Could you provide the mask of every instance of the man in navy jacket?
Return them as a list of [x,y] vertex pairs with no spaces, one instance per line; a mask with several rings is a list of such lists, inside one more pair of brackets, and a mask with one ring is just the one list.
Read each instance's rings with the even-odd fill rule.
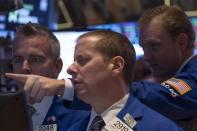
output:
[[[16,31],[16,35],[14,39],[13,59],[12,63],[13,67],[13,72],[21,74],[28,74],[33,75],[31,74],[43,75],[43,76],[51,78],[51,80],[54,84],[56,83],[52,80],[56,78],[57,78],[61,70],[62,66],[62,61],[60,57],[60,46],[58,41],[54,35],[50,30],[45,27],[41,26],[38,24],[31,23],[27,23],[27,24],[19,26]],[[26,95],[31,108],[27,109],[32,109],[30,114],[32,114],[31,119],[32,117],[33,126],[34,130],[38,130],[38,129],[44,120],[45,116],[46,116],[49,109],[52,110],[49,108],[56,108],[56,104],[59,107],[55,102],[58,100],[58,103],[61,103],[63,107],[64,106],[62,100],[56,96],[54,100],[53,101],[53,96],[49,97],[45,97],[40,103],[35,103],[34,105],[31,105],[32,100],[31,97],[32,95],[34,96],[39,95],[39,92],[36,92],[33,88],[32,90],[33,94],[27,94]],[[28,80],[25,86],[23,83],[18,82],[16,83],[18,88],[24,88],[24,90],[28,90],[30,89],[25,87],[28,86]],[[55,105],[55,106],[51,106],[51,104]],[[39,78],[36,80],[39,81]]]
[[197,82],[197,67],[197,57],[193,55],[194,48],[195,34],[191,24],[186,15],[182,10],[177,7],[160,6],[145,12],[139,21],[139,27],[140,43],[144,51],[144,56],[145,60],[149,63],[152,69],[154,77],[162,78],[164,82],[160,85],[161,84],[142,82],[133,84],[132,88],[134,95],[138,98],[144,103],[149,106],[171,118],[176,119],[182,119],[195,116],[196,115],[197,101],[197,90],[196,86]]

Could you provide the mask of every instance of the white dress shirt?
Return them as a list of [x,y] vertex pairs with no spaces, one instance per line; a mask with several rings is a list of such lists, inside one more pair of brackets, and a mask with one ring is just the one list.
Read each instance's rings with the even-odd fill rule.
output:
[[36,103],[32,105],[34,108],[36,112],[32,115],[33,130],[35,131],[39,131],[38,130],[44,120],[45,117],[53,101],[53,98],[55,97],[51,96],[45,96],[41,102],[40,103]]
[[[113,118],[117,116],[117,115],[124,107],[125,106],[129,96],[129,94],[126,95],[121,99],[115,103],[107,109],[102,113],[101,114],[97,114],[94,109],[91,110],[91,114],[89,122],[86,130],[88,130],[90,125],[91,125],[92,122],[94,118],[98,115],[100,115],[103,119],[106,124],[110,122]],[[105,131],[105,129],[101,129],[104,131]]]

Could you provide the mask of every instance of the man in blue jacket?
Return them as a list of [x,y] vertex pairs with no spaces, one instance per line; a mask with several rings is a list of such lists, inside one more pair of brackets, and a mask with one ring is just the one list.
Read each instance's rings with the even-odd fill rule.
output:
[[[78,97],[85,102],[91,105],[92,109],[90,113],[78,112],[76,110],[76,114],[71,118],[65,117],[65,125],[64,129],[68,131],[74,130],[77,131],[86,131],[84,130],[93,131],[100,131],[104,129],[110,130],[145,131],[159,131],[157,130],[166,131],[177,131],[182,129],[178,127],[175,123],[168,119],[146,106],[139,102],[129,91],[130,86],[133,80],[133,74],[135,63],[135,51],[132,45],[126,36],[115,32],[103,30],[99,30],[86,33],[78,37],[77,42],[75,49],[74,56],[74,61],[68,68],[68,73],[72,76],[72,80]],[[69,122],[73,119],[80,116],[81,117],[79,121],[75,123]],[[69,125],[66,123],[70,123]]]
[[[175,120],[187,120],[191,119],[196,116],[196,110],[197,106],[196,102],[197,98],[196,94],[197,94],[196,82],[197,74],[197,57],[193,54],[194,48],[195,34],[191,24],[186,15],[180,8],[174,7],[161,6],[154,9],[149,10],[145,12],[139,21],[139,31],[140,43],[144,51],[144,55],[145,59],[150,65],[152,69],[154,77],[162,79],[164,82],[160,85],[151,83],[151,84],[142,82],[133,84],[133,92],[136,97],[142,97],[140,100],[147,105],[167,116]],[[192,130],[196,130],[197,126],[192,127],[190,121],[187,126],[184,122],[183,126],[187,129]],[[169,95],[170,93],[171,97],[165,97]],[[148,89],[149,86],[152,89]]]
[[[140,43],[144,50],[144,56],[149,63],[153,70],[154,76],[159,77],[166,81],[161,84],[157,83],[140,82],[132,84],[132,94],[145,104],[174,120],[186,119],[197,116],[197,71],[197,58],[193,55],[195,35],[194,31],[190,22],[184,11],[176,7],[160,6],[162,7],[157,7],[150,10],[145,13],[140,20]],[[61,86],[56,85],[56,87],[53,86],[53,91],[47,91],[46,89],[40,98],[46,95],[50,95],[59,94],[63,95],[63,92],[69,92],[71,88],[68,84],[68,80],[66,80],[66,88],[65,89]],[[14,79],[25,82],[26,79],[33,78],[39,76],[30,76],[20,77],[20,75],[9,75]],[[35,85],[40,84],[39,81],[32,81]],[[45,87],[46,83],[43,83],[41,87]],[[32,90],[29,90],[30,95]],[[35,97],[33,98],[36,100],[38,99]],[[29,88],[33,88],[30,85]],[[41,91],[43,89],[38,89]]]
[[[52,32],[48,29],[44,27],[37,24],[31,23],[27,23],[27,24],[19,26],[16,31],[16,34],[14,39],[13,58],[12,64],[14,73],[34,75],[33,74],[41,75],[51,78],[51,83],[56,84],[53,79],[57,78],[61,70],[62,66],[62,61],[60,57],[60,47],[59,42]],[[60,116],[68,114],[65,108],[64,109],[64,104],[62,100],[57,96],[53,97],[54,96],[48,96],[41,100],[40,99],[40,103],[36,103],[31,105],[32,101],[32,97],[39,95],[39,93],[43,92],[38,92],[34,89],[32,89],[33,94],[26,94],[28,101],[30,105],[29,109],[31,116],[34,130],[36,131],[40,128],[46,128],[51,127],[55,129],[60,126],[58,122]],[[20,89],[29,90],[29,88],[26,88],[31,80],[31,79],[26,82],[26,86],[18,82],[16,83]],[[47,125],[41,126],[45,118],[47,123],[53,121],[53,124],[49,124]],[[46,80],[37,78],[37,81],[43,82]],[[56,114],[56,118],[53,114],[49,114],[52,109],[54,114]],[[50,110],[48,114],[46,113]],[[59,113],[61,109],[61,114]]]
[[132,87],[134,95],[147,105],[173,119],[182,119],[190,117],[196,116],[197,102],[197,87],[196,89],[197,79],[197,57],[193,54],[194,48],[195,34],[191,24],[185,13],[177,7],[160,6],[145,12],[139,21],[139,31],[140,43],[144,51],[144,55],[145,59],[150,65],[152,69],[154,77],[162,78],[164,82],[161,85],[152,83],[146,83],[142,82],[133,84]]

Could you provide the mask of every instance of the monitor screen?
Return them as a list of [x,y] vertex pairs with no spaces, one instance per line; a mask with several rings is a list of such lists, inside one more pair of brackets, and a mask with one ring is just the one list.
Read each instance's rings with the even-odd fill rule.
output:
[[197,17],[191,17],[190,20],[191,22],[196,35],[195,43],[193,44],[195,44],[195,48],[194,53],[197,54]]
[[1,115],[0,124],[0,130],[3,131],[32,131],[32,124],[27,106],[26,100],[24,95],[22,91],[17,91],[15,92],[8,92],[4,93],[0,92],[0,117]]
[[14,36],[14,31],[12,30],[0,30],[0,37],[3,38],[10,37],[12,40]]
[[[9,12],[0,14],[0,29],[5,30],[13,30],[19,25],[24,24],[30,22],[34,23],[38,23],[42,25],[49,26],[47,27],[52,28],[52,26],[56,20],[56,16],[53,15],[54,13],[53,9],[55,5],[52,3],[55,1],[51,0],[23,0],[23,7],[17,10],[10,10]],[[6,1],[11,1],[9,0],[8,0]]]
[[128,37],[129,41],[130,40],[134,47],[136,52],[136,56],[137,58],[141,57],[144,53],[143,54],[143,50],[139,44],[138,27],[138,26],[137,22],[122,22],[120,23],[105,24],[97,25],[93,25],[88,27],[88,28],[93,29],[105,29],[110,30],[123,34]]
[[56,36],[60,43],[61,52],[60,53],[60,57],[62,58],[63,64],[62,71],[60,73],[58,78],[61,79],[65,78],[69,78],[72,77],[68,74],[67,73],[67,69],[69,65],[73,63],[74,59],[73,61],[74,49],[76,42],[75,42],[77,37],[86,32],[88,32],[88,30],[70,30],[68,31],[61,31],[53,32],[55,36]]
[[13,44],[12,43],[14,35],[14,31],[8,30],[0,30],[0,74],[5,73],[3,72],[8,72],[12,70],[11,64],[12,54],[12,48]]

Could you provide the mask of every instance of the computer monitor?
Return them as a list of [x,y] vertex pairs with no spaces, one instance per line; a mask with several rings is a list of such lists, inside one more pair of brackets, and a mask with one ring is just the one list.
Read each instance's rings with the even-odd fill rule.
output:
[[128,37],[129,41],[130,40],[134,47],[136,52],[136,57],[138,58],[142,56],[143,56],[144,53],[143,50],[139,44],[138,27],[138,23],[134,21],[130,22],[126,22],[116,23],[108,24],[92,25],[87,28],[94,29],[103,29],[110,30],[123,34]]
[[76,42],[76,38],[86,32],[90,31],[92,30],[86,29],[72,29],[74,30],[57,31],[53,31],[54,35],[56,36],[60,43],[60,50],[61,48],[60,57],[61,57],[63,61],[63,65],[62,70],[60,73],[58,78],[61,79],[65,78],[69,78],[71,77],[67,72],[67,68],[72,64],[74,60],[73,61],[74,50]]
[[194,53],[197,54],[197,17],[190,17],[190,20],[191,22],[196,35],[196,38],[194,44],[195,44],[195,48]]
[[[24,95],[22,91],[17,91],[15,92],[10,92],[4,93],[0,92],[0,130],[3,131],[32,131],[32,123],[28,112],[27,107],[26,101]],[[0,86],[2,86],[1,84]]]

